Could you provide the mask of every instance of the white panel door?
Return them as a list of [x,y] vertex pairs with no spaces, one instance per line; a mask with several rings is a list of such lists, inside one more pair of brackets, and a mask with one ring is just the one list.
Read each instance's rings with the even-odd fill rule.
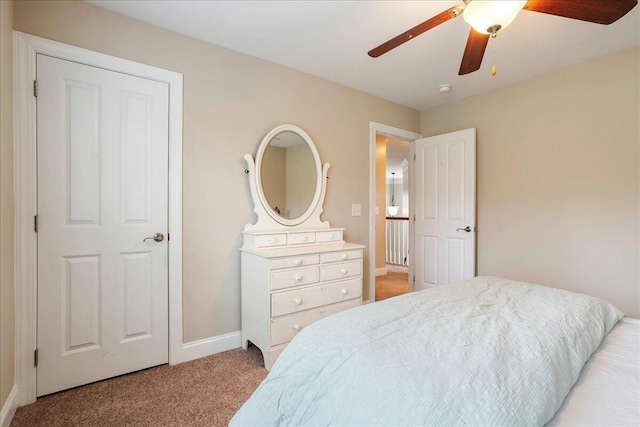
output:
[[[38,96],[37,101],[38,216],[38,255],[37,396],[42,395],[168,362],[168,250],[167,241],[168,217],[168,86],[162,83],[42,55],[37,55]],[[166,237],[161,241],[142,239],[160,232]]]
[[414,170],[415,184],[414,205],[415,223],[414,230],[415,272],[415,291],[474,277],[475,273],[475,168],[476,161],[475,148],[475,128],[461,131],[416,140],[414,144],[415,156],[415,166]]

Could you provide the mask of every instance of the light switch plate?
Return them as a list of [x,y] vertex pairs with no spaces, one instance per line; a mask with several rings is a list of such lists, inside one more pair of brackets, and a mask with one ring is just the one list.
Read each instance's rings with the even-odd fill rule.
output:
[[352,204],[352,216],[361,216],[361,204]]

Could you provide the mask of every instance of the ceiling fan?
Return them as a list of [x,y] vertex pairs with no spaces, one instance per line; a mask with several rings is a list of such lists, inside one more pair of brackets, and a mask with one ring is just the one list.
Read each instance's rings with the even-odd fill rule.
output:
[[449,20],[461,15],[471,27],[458,75],[463,75],[474,72],[480,68],[486,47],[490,37],[495,37],[498,32],[510,24],[521,9],[606,25],[613,23],[625,15],[636,6],[638,0],[537,0],[521,1],[499,0],[488,1],[474,0],[463,0],[464,4],[453,7],[429,19],[393,38],[368,52],[369,56],[376,58],[427,31]]

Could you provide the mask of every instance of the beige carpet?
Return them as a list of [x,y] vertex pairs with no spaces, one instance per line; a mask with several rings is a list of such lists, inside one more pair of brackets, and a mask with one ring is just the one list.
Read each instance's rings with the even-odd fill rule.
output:
[[33,404],[17,409],[11,427],[30,426],[119,426],[226,426],[231,418],[266,376],[261,353],[257,348],[252,346],[246,351],[238,349],[174,366],[164,365],[43,397]]
[[403,294],[408,292],[408,273],[404,272],[399,272],[387,271],[387,274],[376,277],[376,281],[375,300],[378,301],[386,299],[395,296]]
[[[10,427],[35,426],[57,427],[86,426],[226,426],[231,418],[267,375],[260,350],[252,346],[247,351],[237,349],[174,366],[164,365],[42,397],[33,404],[18,408]],[[391,272],[376,278],[376,301],[408,292],[408,273]]]

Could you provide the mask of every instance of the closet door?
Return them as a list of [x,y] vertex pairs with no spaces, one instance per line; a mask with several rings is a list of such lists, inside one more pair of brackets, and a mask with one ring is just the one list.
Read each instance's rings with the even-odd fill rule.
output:
[[38,255],[37,396],[42,395],[168,362],[168,252],[166,236],[168,227],[168,85],[154,81],[38,54],[37,61],[38,95],[37,99],[38,221]]

